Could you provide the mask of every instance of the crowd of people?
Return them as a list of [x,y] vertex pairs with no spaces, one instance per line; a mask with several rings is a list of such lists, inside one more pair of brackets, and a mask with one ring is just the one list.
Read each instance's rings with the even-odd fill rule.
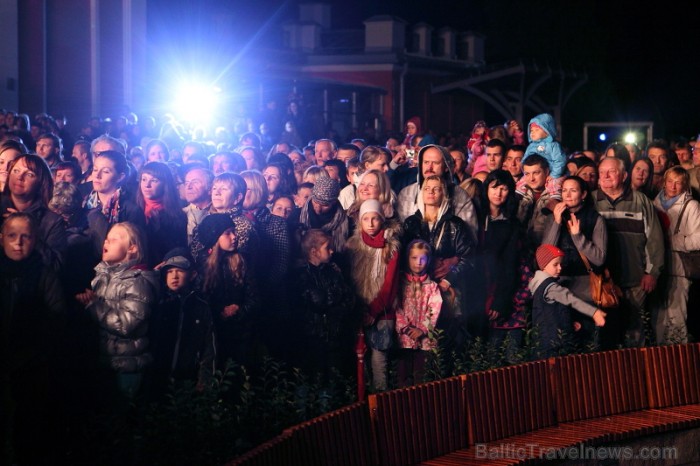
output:
[[[305,145],[297,133],[272,139],[253,130],[213,142],[183,131],[175,122],[139,124],[134,114],[88,125],[75,135],[66,130],[65,119],[2,112],[0,151],[0,353],[2,388],[2,438],[12,438],[17,458],[33,458],[37,432],[50,432],[51,422],[45,413],[59,392],[68,409],[106,399],[162,398],[171,380],[190,381],[205,391],[214,371],[232,362],[253,370],[268,355],[328,380],[333,370],[348,378],[354,377],[357,337],[362,335],[370,353],[368,375],[375,391],[422,382],[431,350],[459,351],[478,338],[505,350],[514,363],[530,328],[536,329],[532,357],[542,358],[590,347],[598,349],[684,342],[700,333],[688,310],[695,293],[678,253],[700,249],[699,158],[693,142],[653,140],[643,149],[616,143],[601,154],[591,151],[570,152],[558,142],[555,122],[549,114],[537,115],[524,127],[514,120],[490,128],[480,120],[469,137],[450,141],[422,132],[420,117],[410,118],[403,134],[386,136],[382,141],[315,139]],[[622,291],[620,308],[605,310],[592,301],[588,271],[606,268]],[[392,360],[398,365],[395,379],[388,376]]]

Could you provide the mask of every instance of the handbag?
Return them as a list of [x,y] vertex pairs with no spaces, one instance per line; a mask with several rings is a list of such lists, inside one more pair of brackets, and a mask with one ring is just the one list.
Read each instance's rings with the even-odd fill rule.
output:
[[613,309],[619,307],[620,301],[622,294],[620,287],[613,282],[611,275],[608,269],[604,268],[600,274],[593,271],[587,258],[579,250],[579,253],[589,274],[591,296],[594,303],[599,309]]
[[381,319],[383,320],[376,319],[374,323],[369,327],[367,329],[365,333],[367,339],[367,343],[369,347],[376,350],[385,351],[389,349],[393,346],[395,335],[395,320]]
[[[692,280],[700,280],[700,250],[686,252],[684,251],[674,251],[679,255],[685,272],[685,277]],[[680,229],[680,223],[684,212],[688,203],[686,200],[682,208],[676,224],[674,235],[679,233]]]

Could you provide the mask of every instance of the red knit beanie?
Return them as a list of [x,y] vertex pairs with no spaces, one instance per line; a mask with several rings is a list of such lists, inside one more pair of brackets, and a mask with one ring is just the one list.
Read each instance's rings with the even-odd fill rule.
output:
[[536,260],[539,268],[544,269],[548,265],[550,261],[557,257],[562,257],[565,255],[563,251],[555,246],[550,244],[544,244],[539,246],[536,252]]

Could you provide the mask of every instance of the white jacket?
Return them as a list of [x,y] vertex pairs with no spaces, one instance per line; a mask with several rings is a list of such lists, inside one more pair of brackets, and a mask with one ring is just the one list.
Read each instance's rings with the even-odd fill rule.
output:
[[[686,193],[682,196],[667,210],[662,209],[660,198],[661,192],[654,200],[654,205],[662,215],[667,215],[669,220],[668,232],[667,233],[671,247],[671,251],[667,251],[667,269],[671,276],[685,276],[685,272],[678,251],[686,252],[691,251],[700,250],[700,203],[692,198],[691,193]],[[675,232],[678,219],[684,204],[688,203],[680,222],[678,234]]]

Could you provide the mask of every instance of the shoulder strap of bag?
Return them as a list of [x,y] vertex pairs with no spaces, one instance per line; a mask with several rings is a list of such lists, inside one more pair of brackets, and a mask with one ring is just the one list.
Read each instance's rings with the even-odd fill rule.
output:
[[690,201],[691,200],[686,200],[683,205],[681,211],[677,220],[674,234],[678,234],[680,230],[680,225],[682,218],[684,211],[685,213],[686,208]]
[[578,251],[581,258],[586,268],[587,272],[591,273],[593,271],[591,266],[588,260],[584,254],[579,251]]

